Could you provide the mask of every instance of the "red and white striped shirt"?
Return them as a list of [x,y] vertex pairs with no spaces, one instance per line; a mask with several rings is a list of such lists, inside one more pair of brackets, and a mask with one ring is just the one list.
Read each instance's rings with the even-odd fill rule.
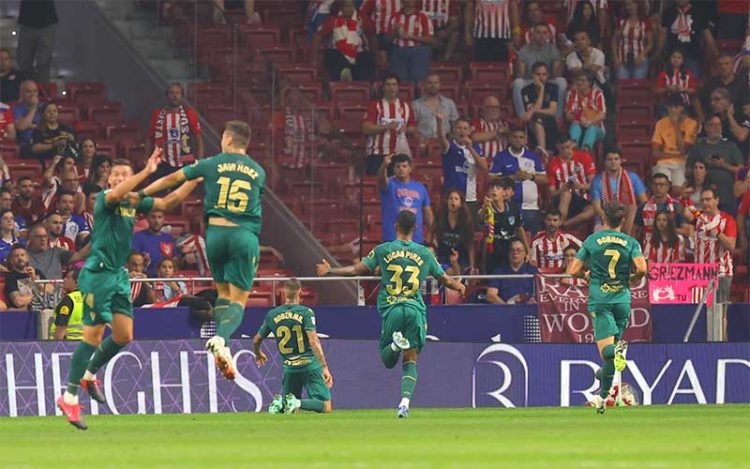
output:
[[570,234],[558,231],[553,239],[550,239],[545,231],[541,231],[531,239],[531,261],[541,269],[562,269],[564,265],[564,249],[570,245],[574,245],[580,247],[582,244],[578,238]]
[[376,34],[387,34],[389,30],[389,23],[392,16],[402,9],[401,0],[365,0],[359,9],[361,13],[370,17],[375,24],[375,28]]
[[51,249],[56,247],[68,251],[75,252],[75,242],[72,240],[64,236],[59,236],[54,242],[50,237],[48,240],[48,244]]
[[720,263],[719,277],[727,277],[733,275],[733,266],[731,250],[725,249],[718,240],[718,235],[723,234],[728,237],[737,239],[737,229],[735,219],[725,212],[720,212],[713,216],[703,213],[697,220],[694,234],[695,258],[696,263]]
[[485,38],[508,39],[512,38],[511,33],[510,3],[514,0],[475,0],[474,37],[479,38]]
[[644,242],[648,242],[653,232],[656,215],[660,206],[666,206],[666,210],[674,220],[675,219],[680,206],[680,202],[667,194],[665,203],[657,203],[653,196],[648,199],[644,204],[641,210],[641,216],[643,223],[643,238]]
[[371,102],[364,120],[373,124],[386,125],[392,122],[399,122],[399,127],[395,130],[389,130],[383,133],[368,137],[367,146],[368,154],[375,155],[384,155],[396,152],[397,147],[408,149],[408,143],[405,132],[406,127],[411,127],[416,125],[414,114],[409,104],[397,98],[393,101],[389,101],[384,99]]
[[[406,14],[402,12],[395,13],[390,19],[388,32],[390,33],[399,28],[407,35],[419,37],[430,36],[434,36],[434,31],[432,22],[427,15],[417,10],[414,14]],[[416,41],[404,39],[397,37],[392,40],[394,45],[400,47],[418,47],[424,45]]]
[[[563,6],[565,7],[567,16],[566,17],[566,23],[569,23],[573,17],[577,5],[580,0],[563,0]],[[601,14],[601,10],[605,10],[608,9],[608,0],[589,0],[591,4],[592,4],[597,15],[597,17]]]
[[[657,81],[656,88],[665,88],[670,85],[677,85],[689,89],[695,89],[697,86],[697,82],[691,71],[686,69],[685,72],[674,73],[670,76],[664,70],[657,76]],[[690,96],[686,93],[679,93],[686,106],[690,106],[691,102]]]
[[685,262],[686,258],[686,241],[684,237],[678,234],[676,245],[675,247],[669,247],[661,241],[657,247],[654,247],[650,241],[644,241],[643,246],[643,253],[648,262],[655,263],[676,263]]
[[[196,150],[192,145],[196,144],[190,140],[201,134],[200,122],[197,113],[191,108],[179,106],[174,109],[156,109],[152,114],[149,132],[156,145],[164,149],[163,160],[173,167],[179,167],[183,165],[182,160],[184,156],[194,155]],[[157,128],[162,116],[163,114],[163,121],[161,128]]]
[[623,62],[627,61],[629,56],[636,57],[640,55],[644,50],[646,46],[646,37],[651,31],[650,22],[642,19],[635,23],[631,23],[628,19],[621,19],[619,22],[619,28],[621,35],[620,53]]
[[[571,160],[564,162],[560,156],[553,157],[549,164],[547,169],[549,185],[555,190],[559,190],[571,180],[580,185],[586,184],[588,175],[593,180],[596,174],[596,168],[592,158],[586,151],[574,150]],[[584,191],[578,193],[580,197],[588,198],[588,193]]]
[[445,27],[448,23],[449,19],[460,14],[460,9],[459,0],[423,0],[421,11],[429,17],[436,29]]
[[[507,146],[507,139],[503,137],[500,139],[494,139],[480,144],[483,157],[491,159],[498,153],[502,152]],[[499,129],[508,127],[508,123],[502,120],[501,119],[490,123],[483,118],[477,118],[472,121],[473,132],[479,132],[483,133],[490,132],[494,132]]]
[[[580,121],[585,110],[595,110],[599,112],[606,112],[606,108],[604,96],[600,89],[596,87],[592,87],[588,94],[580,94],[576,88],[572,88],[568,93],[565,110],[573,114],[573,121]],[[603,128],[603,122],[598,125]]]

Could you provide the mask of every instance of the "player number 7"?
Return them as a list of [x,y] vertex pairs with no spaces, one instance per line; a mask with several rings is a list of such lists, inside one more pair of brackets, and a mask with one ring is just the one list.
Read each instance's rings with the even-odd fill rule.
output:
[[616,279],[616,266],[621,256],[620,252],[614,249],[608,249],[604,251],[604,255],[611,258],[609,263],[608,268],[609,275],[611,279]]

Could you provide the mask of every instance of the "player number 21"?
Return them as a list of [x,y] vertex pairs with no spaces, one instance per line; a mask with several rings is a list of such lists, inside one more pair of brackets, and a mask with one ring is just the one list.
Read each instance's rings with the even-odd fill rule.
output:
[[[394,272],[390,280],[394,285],[387,285],[387,291],[390,295],[395,296],[402,294],[408,296],[415,294],[419,287],[419,268],[416,266],[408,266],[403,269],[400,265],[391,265],[387,266],[387,270]],[[403,286],[402,274],[405,272],[410,274],[407,282],[407,286]]]
[[243,180],[236,180],[232,182],[229,177],[220,177],[217,181],[221,188],[218,199],[217,207],[228,210],[231,212],[244,212],[247,207],[249,199],[248,195],[245,191],[251,191],[251,183]]
[[297,353],[304,353],[305,351],[304,341],[302,327],[299,325],[294,325],[291,330],[285,326],[280,326],[276,332],[280,337],[278,346],[281,353],[289,354],[290,353],[294,353],[294,349],[286,345],[292,340],[292,335],[296,335],[297,349]]
[[604,251],[604,255],[611,258],[609,263],[608,268],[609,275],[611,279],[616,279],[616,266],[621,256],[620,252],[614,249],[608,249]]

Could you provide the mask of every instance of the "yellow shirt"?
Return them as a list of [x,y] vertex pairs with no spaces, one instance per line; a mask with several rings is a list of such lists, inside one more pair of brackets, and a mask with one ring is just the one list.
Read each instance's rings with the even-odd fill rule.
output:
[[[687,157],[687,150],[683,153],[678,152],[676,131],[672,122],[667,116],[657,121],[651,143],[659,147],[667,155],[657,159],[661,163],[678,163],[685,162]],[[697,121],[689,117],[685,117],[680,124],[680,130],[683,136],[686,146],[692,145],[695,141],[697,136],[699,126]]]

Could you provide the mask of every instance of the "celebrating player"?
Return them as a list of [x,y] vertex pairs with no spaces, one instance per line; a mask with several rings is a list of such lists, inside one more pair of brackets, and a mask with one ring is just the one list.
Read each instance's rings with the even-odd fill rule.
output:
[[214,309],[216,335],[207,341],[206,347],[214,356],[217,367],[227,379],[234,380],[235,372],[231,353],[228,346],[231,335],[239,327],[244,315],[244,310],[259,262],[259,238],[262,222],[261,202],[266,176],[264,169],[246,154],[251,134],[250,127],[243,121],[228,121],[225,126],[221,142],[222,153],[196,162],[156,181],[138,193],[143,196],[161,192],[187,180],[203,177],[205,181],[204,216],[207,222],[206,244],[209,266],[218,291],[218,297]]
[[352,276],[364,275],[379,266],[381,273],[381,281],[377,307],[382,319],[381,335],[379,343],[381,359],[387,368],[393,368],[398,362],[399,356],[403,351],[403,366],[401,386],[402,396],[397,413],[398,418],[407,418],[409,414],[409,406],[417,381],[417,356],[424,346],[426,331],[426,307],[420,292],[420,285],[428,275],[440,280],[449,288],[464,294],[465,286],[445,273],[432,253],[425,247],[412,241],[416,223],[416,217],[414,213],[404,210],[398,214],[396,223],[397,239],[377,246],[360,262],[349,267],[332,268],[326,260],[316,266],[319,277],[330,273],[335,275]]
[[[610,202],[604,206],[604,230],[589,236],[584,242],[576,257],[567,267],[567,273],[577,278],[588,278],[590,282],[590,294],[588,302],[588,309],[593,319],[594,334],[603,365],[597,376],[601,382],[599,394],[593,401],[598,414],[605,412],[605,400],[608,396],[615,372],[622,372],[626,366],[627,343],[621,339],[628,320],[631,307],[630,283],[638,282],[647,272],[647,264],[637,240],[621,232],[621,227],[626,214],[626,208],[618,202]],[[591,268],[589,272],[584,271],[585,264]],[[631,273],[633,264],[636,272]]]
[[[108,182],[111,189],[98,194],[94,210],[95,225],[91,237],[92,249],[79,276],[79,288],[84,299],[83,314],[83,339],[72,354],[66,392],[56,400],[58,406],[72,425],[83,430],[88,429],[80,415],[78,400],[79,387],[83,387],[95,401],[102,403],[106,402],[95,373],[133,339],[133,318],[130,285],[128,274],[124,267],[130,250],[136,213],[148,213],[153,210],[167,211],[181,202],[196,186],[197,182],[186,183],[163,199],[141,198],[129,193],[156,170],[161,159],[162,149],[156,148],[143,169],[135,175],[130,161],[118,159],[113,162]],[[112,335],[102,342],[106,324],[112,328]]]
[[[290,414],[300,409],[327,413],[332,411],[330,387],[333,383],[333,378],[328,368],[324,353],[316,331],[316,325],[314,313],[310,308],[300,305],[301,285],[297,279],[291,279],[284,283],[285,304],[269,311],[253,340],[257,366],[263,366],[269,361],[261,349],[262,342],[272,331],[277,342],[278,349],[283,359],[282,395],[276,395],[269,407],[269,413],[276,414],[282,412]],[[301,399],[303,388],[307,391],[308,399]]]

